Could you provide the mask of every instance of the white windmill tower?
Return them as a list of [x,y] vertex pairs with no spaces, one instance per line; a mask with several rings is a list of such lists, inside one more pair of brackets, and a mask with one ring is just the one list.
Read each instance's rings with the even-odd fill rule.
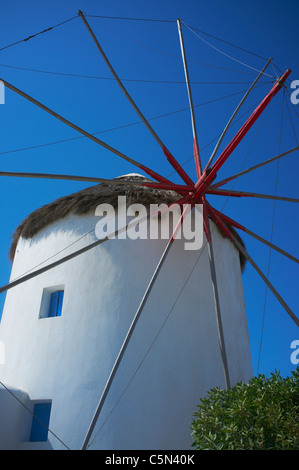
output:
[[[1,371],[1,381],[27,392],[31,404],[48,403],[52,405],[49,426],[70,448],[80,448],[99,399],[99,393],[104,387],[139,304],[161,255],[167,245],[167,240],[127,239],[115,238],[19,285],[8,292],[1,326],[1,339],[6,345],[6,362]],[[190,423],[199,398],[212,386],[225,386],[214,306],[214,297],[209,270],[208,250],[201,252],[200,262],[195,262],[200,252],[184,250],[184,238],[174,240],[172,256],[166,260],[144,308],[141,317],[120,364],[91,440],[91,448],[114,449],[166,449],[187,448],[191,446]],[[149,188],[120,184],[128,181],[149,181],[143,178],[129,176],[115,180],[118,184],[102,184],[63,198],[37,210],[25,220],[17,231],[11,253],[14,258],[11,278],[16,279],[32,268],[32,264],[41,266],[67,255],[98,241],[94,229],[99,219],[95,214],[95,208],[106,200],[115,205],[120,194],[133,202],[170,202],[174,200],[173,193]],[[213,236],[217,258],[217,274],[231,381],[248,380],[252,374],[249,343],[243,295],[239,252],[227,238],[216,229]],[[28,422],[21,448],[51,445],[55,450],[63,445],[48,433],[48,444],[32,441]]]
[[[83,14],[79,13],[113,75],[134,108],[185,183],[180,185],[175,184],[75,125],[4,80],[5,85],[87,137],[138,167],[157,182],[153,182],[139,176],[108,180],[97,178],[79,178],[83,180],[103,183],[49,204],[30,215],[17,230],[12,251],[14,258],[10,284],[1,288],[0,292],[8,291],[0,332],[0,339],[6,346],[6,359],[0,370],[2,386],[0,404],[9,418],[0,428],[0,445],[12,448],[38,448],[161,449],[187,449],[191,446],[190,425],[192,414],[201,396],[213,386],[229,387],[237,381],[250,379],[252,371],[241,275],[240,254],[254,264],[232,227],[236,223],[211,207],[206,200],[206,193],[219,194],[220,190],[212,184],[217,172],[283,84],[290,71],[277,81],[268,94],[213,165],[211,165],[225,132],[221,137],[205,170],[201,168],[191,94],[180,25],[178,21],[189,96],[194,137],[195,159],[198,181],[194,183],[164,145],[127,92],[100,46]],[[95,208],[100,204],[114,202],[118,196],[128,196],[130,203],[154,203],[203,204],[204,247],[196,260],[193,251],[184,250],[184,241],[171,236],[169,240],[131,239],[120,237],[120,226],[115,229],[116,239],[98,239],[95,233],[96,220]],[[59,175],[30,175],[36,177],[80,179]],[[256,82],[263,73],[269,61],[242,100],[235,114]],[[269,281],[264,279],[279,301],[283,301]],[[18,400],[18,407],[12,405],[11,389]],[[285,308],[298,325],[297,319],[285,303]],[[28,418],[28,409],[36,416],[33,420]],[[185,215],[183,211],[178,227],[183,223]]]

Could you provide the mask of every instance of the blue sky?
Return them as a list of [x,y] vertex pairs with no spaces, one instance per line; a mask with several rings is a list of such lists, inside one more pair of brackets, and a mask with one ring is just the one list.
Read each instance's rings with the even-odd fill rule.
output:
[[[65,24],[29,40],[0,51],[0,76],[31,95],[89,132],[99,132],[98,136],[109,144],[174,181],[181,182],[179,177],[174,175],[160,148],[142,124],[111,77],[81,20],[77,18]],[[174,20],[179,17],[187,24],[266,58],[273,57],[273,63],[281,70],[292,69],[291,80],[299,79],[297,1],[252,0],[250,4],[233,0],[204,2],[185,0],[143,2],[134,0],[102,2],[77,0],[43,2],[10,0],[1,4],[0,31],[0,49],[75,16],[79,8],[88,15]],[[154,119],[150,122],[162,140],[188,173],[195,179],[190,118],[182,63],[176,22],[153,22],[100,18],[89,18],[89,22],[120,77],[146,117]],[[5,104],[0,107],[1,131],[0,155],[2,171],[61,173],[111,178],[139,170],[78,134],[20,97],[6,89]],[[241,98],[265,63],[265,60],[198,32],[199,36],[221,50],[225,55],[209,46],[183,25],[183,30],[190,75],[202,161],[206,164],[215,144],[215,139],[223,129]],[[299,104],[295,110],[287,94],[283,107],[283,91],[279,92],[266,111],[222,168],[217,179],[224,178],[296,146],[299,135]],[[7,256],[14,228],[33,210],[61,196],[83,189],[89,185],[79,182],[9,178],[1,177],[0,285],[8,283],[11,265]],[[290,360],[292,341],[299,338],[297,327],[272,294],[268,291],[259,372],[268,374],[276,369],[286,376],[296,367]],[[298,198],[298,151],[291,155],[258,170],[238,179],[228,187],[246,191],[274,194],[277,181],[277,195]],[[224,212],[268,240],[271,235],[274,202],[268,199],[210,197],[209,201],[220,211],[225,205]],[[266,287],[256,272],[247,264],[243,279],[254,373],[257,369]],[[298,206],[293,203],[276,201],[272,242],[298,257]],[[269,278],[294,312],[298,314],[298,267],[294,262],[272,251]],[[262,86],[253,91],[238,116],[246,115],[232,127],[221,149],[227,144],[255,106],[270,91],[272,78],[266,77],[261,80]],[[268,270],[269,248],[246,235],[242,235],[249,252],[266,275]],[[266,71],[273,77],[275,71],[271,65]],[[0,307],[1,312],[6,295],[1,294]],[[57,73],[89,76],[94,78],[61,75]],[[33,69],[38,71],[21,70],[13,67]]]

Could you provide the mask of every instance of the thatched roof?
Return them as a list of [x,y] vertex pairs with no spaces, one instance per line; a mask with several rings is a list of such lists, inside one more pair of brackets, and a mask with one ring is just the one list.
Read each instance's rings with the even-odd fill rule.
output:
[[[70,214],[84,215],[90,212],[94,213],[95,209],[99,204],[106,203],[110,204],[114,207],[117,207],[118,201],[118,196],[126,196],[128,205],[135,203],[140,203],[147,207],[151,204],[168,204],[175,201],[180,197],[176,192],[126,184],[117,184],[101,183],[72,194],[60,198],[32,212],[15,230],[9,254],[11,261],[13,261],[18,241],[20,237],[27,239],[32,238],[43,229],[56,221],[65,217]],[[131,174],[116,178],[114,180],[152,182],[148,178],[135,174]],[[240,259],[242,270],[245,264],[244,258],[240,252]],[[238,239],[243,243],[238,234],[231,228]]]

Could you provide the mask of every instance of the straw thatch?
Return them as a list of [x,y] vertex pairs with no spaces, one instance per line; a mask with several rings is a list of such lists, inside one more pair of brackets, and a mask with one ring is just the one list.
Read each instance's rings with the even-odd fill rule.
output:
[[[32,212],[15,230],[9,254],[11,261],[13,261],[18,241],[20,237],[27,239],[33,238],[39,232],[46,227],[60,219],[65,218],[68,214],[84,215],[90,212],[94,213],[96,208],[100,204],[107,203],[117,208],[118,200],[118,196],[126,196],[128,205],[135,203],[139,203],[147,207],[151,204],[168,204],[174,202],[180,198],[177,192],[127,184],[117,184],[101,183],[72,194],[60,198]],[[134,174],[114,178],[114,180],[131,181],[151,181],[143,176]],[[240,259],[242,270],[245,264],[244,258],[240,252]],[[234,230],[234,233],[243,244],[238,234]]]

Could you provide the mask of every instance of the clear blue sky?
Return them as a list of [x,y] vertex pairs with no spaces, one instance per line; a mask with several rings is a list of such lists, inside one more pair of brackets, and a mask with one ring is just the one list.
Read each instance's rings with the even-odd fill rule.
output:
[[[138,117],[123,96],[116,83],[110,80],[49,74],[11,68],[20,67],[42,71],[112,78],[81,20],[77,19],[44,34],[0,51],[0,76],[31,95],[90,132],[101,132],[100,138],[135,159],[178,182],[159,147],[142,124],[114,129],[138,122]],[[267,58],[273,57],[273,63],[282,70],[292,69],[291,80],[299,79],[298,46],[298,3],[294,0],[279,1],[253,0],[249,3],[235,0],[211,0],[207,2],[192,0],[164,0],[145,2],[135,0],[100,2],[83,0],[10,2],[2,2],[0,20],[1,48],[75,16],[79,8],[90,15],[176,20],[179,16],[187,24]],[[159,83],[155,81],[185,82],[176,23],[151,22],[90,18],[90,23],[121,78],[137,80],[124,82],[146,117],[152,118],[165,114],[174,113],[151,121],[155,130],[187,172],[195,179],[189,111],[179,111],[189,107],[185,83]],[[139,170],[85,138],[59,143],[54,142],[78,137],[77,133],[10,91],[6,89],[6,103],[0,107],[1,131],[0,155],[2,171],[63,173],[110,178]],[[210,82],[192,85],[194,104],[212,103],[196,107],[197,130],[203,163],[207,162],[216,142],[207,146],[221,131],[256,74],[265,64],[264,60],[199,33],[201,37],[237,60],[233,60],[208,46],[185,27],[183,28],[191,82]],[[35,180],[1,177],[0,285],[8,283],[11,267],[8,254],[12,233],[21,221],[33,210],[59,197],[89,186],[79,182]],[[222,169],[219,178],[223,178],[296,146],[295,132],[299,138],[299,104],[296,111],[288,98],[294,131],[285,104],[281,134],[282,96],[280,91],[265,113]],[[268,374],[276,368],[285,376],[296,367],[290,360],[292,340],[299,339],[298,329],[272,294],[268,291],[259,371]],[[238,199],[208,198],[220,210],[225,206],[224,212],[268,240],[271,236],[273,201],[252,198]],[[251,266],[247,265],[243,278],[254,372],[256,374],[265,298],[265,284]],[[272,251],[269,278],[292,309],[298,316],[298,264]],[[273,242],[298,257],[298,206],[293,203],[277,201],[276,205],[273,234]],[[233,189],[275,194],[277,163],[273,163],[236,181]],[[298,198],[298,152],[280,160],[276,194]],[[250,254],[266,274],[268,269],[269,248],[244,234],[243,238]],[[240,116],[256,104],[271,88],[270,82],[255,90],[242,109]],[[232,127],[225,144],[239,128],[245,117]],[[1,311],[6,297],[1,294]],[[275,74],[271,65],[267,72]]]

